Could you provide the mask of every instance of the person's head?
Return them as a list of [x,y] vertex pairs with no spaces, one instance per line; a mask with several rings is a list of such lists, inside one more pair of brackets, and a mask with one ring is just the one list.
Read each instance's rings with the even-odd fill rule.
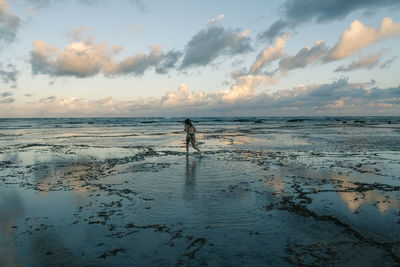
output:
[[193,126],[191,120],[187,118],[184,122],[186,124],[190,126]]

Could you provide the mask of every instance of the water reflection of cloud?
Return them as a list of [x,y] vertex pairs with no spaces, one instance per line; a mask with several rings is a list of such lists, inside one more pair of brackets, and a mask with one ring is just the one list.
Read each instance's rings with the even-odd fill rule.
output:
[[264,180],[264,184],[271,187],[275,193],[279,195],[280,194],[284,191],[286,184],[285,180],[283,176],[279,174],[276,174],[266,180]]
[[[286,168],[277,168],[264,183],[272,189],[277,194],[281,194],[289,182],[290,183],[294,182],[299,184],[306,193],[310,187],[315,192],[329,190],[336,191],[341,200],[345,203],[350,211],[354,212],[363,206],[376,206],[377,210],[382,214],[390,210],[396,210],[400,209],[400,200],[399,200],[397,191],[391,192],[382,191],[373,188],[372,185],[370,190],[360,192],[357,182],[360,182],[358,178],[344,175],[324,170],[314,170]],[[290,179],[291,175],[295,180]]]
[[[338,193],[339,197],[348,207],[352,212],[354,212],[363,206],[370,205],[376,206],[380,213],[384,213],[391,209],[395,210],[400,208],[400,204],[398,199],[395,193],[389,192],[384,192],[376,190],[371,190],[363,192],[357,192],[358,185],[354,182],[355,178],[349,176],[332,173],[330,179],[341,182],[337,185]],[[341,190],[346,190],[346,192],[340,191]],[[350,190],[354,190],[353,192]]]
[[353,212],[357,210],[364,205],[375,205],[380,213],[384,213],[390,210],[397,210],[400,208],[400,204],[397,198],[394,194],[385,194],[378,191],[368,191],[363,193],[355,192],[340,192],[338,193],[340,197],[347,205],[349,209]]
[[37,189],[43,194],[55,189],[59,190],[64,189],[72,190],[76,193],[84,193],[88,191],[93,188],[90,184],[86,183],[85,179],[80,179],[91,177],[91,170],[85,165],[75,164],[66,162],[62,163],[61,162],[57,163],[49,164],[37,162],[32,170],[32,174],[33,178],[37,184]]

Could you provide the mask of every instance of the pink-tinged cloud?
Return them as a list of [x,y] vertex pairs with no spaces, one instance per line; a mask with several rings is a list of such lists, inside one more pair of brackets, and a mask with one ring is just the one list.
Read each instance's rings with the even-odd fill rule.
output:
[[218,95],[223,101],[228,102],[234,102],[239,100],[248,98],[253,97],[256,93],[256,89],[261,86],[264,86],[276,84],[279,82],[279,79],[274,77],[270,77],[263,75],[247,75],[243,76],[236,77],[236,83],[228,90],[219,91]]
[[207,21],[208,24],[214,24],[220,21],[224,18],[224,14],[222,14],[218,15],[218,16]]
[[378,28],[370,27],[366,26],[357,20],[353,21],[348,29],[343,32],[337,44],[333,48],[329,55],[329,60],[337,60],[345,58],[352,56],[367,47],[373,44],[381,41],[391,37],[396,37],[400,35],[400,22],[395,24],[391,18],[387,17],[382,20],[381,26]]
[[163,107],[180,107],[195,106],[199,107],[209,103],[211,99],[206,93],[201,91],[197,92],[189,91],[187,84],[181,84],[176,91],[169,91],[161,98],[160,105]]
[[[378,29],[371,27],[364,26],[360,21],[356,20],[351,23],[350,28],[344,31],[337,42],[333,47],[327,47],[325,41],[321,40],[317,41],[312,47],[305,47],[300,50],[294,55],[283,55],[279,61],[279,69],[284,75],[293,69],[304,68],[312,64],[325,64],[351,57],[358,53],[361,53],[365,48],[383,40],[396,37],[400,35],[400,22],[395,24],[391,18],[384,18],[381,25]],[[351,71],[355,69],[369,69],[377,65],[381,56],[381,52],[373,55],[364,57],[357,61],[353,61],[350,65],[338,67],[335,71]],[[257,71],[260,64],[253,64],[251,71]],[[255,63],[262,62],[257,60]],[[387,65],[388,65],[392,62],[389,61]]]
[[[176,90],[169,91],[162,98],[141,98],[120,100],[110,97],[94,100],[79,98],[59,98],[52,96],[47,97],[35,102],[20,103],[12,98],[6,97],[0,101],[1,107],[7,107],[0,115],[6,117],[18,116],[23,117],[63,117],[67,116],[76,117],[99,116],[236,116],[279,116],[288,115],[292,116],[297,114],[308,115],[372,115],[378,113],[389,115],[400,114],[400,86],[389,88],[373,88],[373,83],[350,83],[346,80],[342,79],[331,83],[323,84],[302,85],[289,89],[271,93],[266,90],[245,92],[241,95],[236,93],[235,89],[213,93],[190,91],[187,85],[183,84]],[[244,84],[254,84],[259,82],[257,78],[252,77]]]
[[249,74],[256,74],[266,65],[280,58],[285,55],[286,51],[285,46],[286,42],[290,35],[286,35],[281,37],[276,38],[275,43],[274,45],[266,48],[258,55],[255,61],[251,67],[250,66]]
[[72,42],[63,50],[55,46],[49,45],[44,41],[40,40],[36,40],[33,44],[34,49],[31,52],[30,62],[33,74],[43,74],[53,76],[72,76],[80,78],[91,77],[101,73],[108,77],[130,74],[138,76],[143,75],[145,71],[154,67],[157,73],[165,73],[175,65],[181,53],[173,51],[163,52],[161,46],[156,46],[150,47],[150,54],[138,54],[117,60],[116,55],[122,51],[124,47],[116,46],[111,46],[106,43],[101,43],[97,44],[92,40]]

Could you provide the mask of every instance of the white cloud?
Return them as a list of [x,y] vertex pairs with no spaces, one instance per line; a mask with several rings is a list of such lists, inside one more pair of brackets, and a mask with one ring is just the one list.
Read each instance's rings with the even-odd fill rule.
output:
[[231,102],[237,101],[242,99],[254,96],[256,93],[255,89],[262,85],[270,85],[278,83],[279,79],[272,77],[268,77],[264,75],[247,75],[243,76],[236,77],[236,83],[228,90],[221,91],[219,94],[222,100],[226,101]]
[[391,18],[387,17],[382,20],[380,28],[369,27],[364,25],[360,21],[356,20],[351,23],[350,28],[346,29],[342,34],[339,39],[337,43],[333,48],[329,55],[329,60],[337,60],[345,58],[352,56],[356,53],[369,46],[390,37],[395,37],[400,35],[400,22],[395,24]]
[[187,84],[181,84],[177,91],[170,91],[165,94],[161,99],[161,106],[166,107],[181,107],[192,106],[197,108],[202,105],[210,101],[210,97],[203,92],[202,91],[198,92],[189,91]]
[[213,18],[207,21],[208,24],[214,24],[220,21],[224,18],[224,14],[221,14],[219,15],[215,18]]
[[8,94],[0,100],[0,104],[8,106],[0,116],[20,116],[24,117],[59,116],[85,117],[90,116],[187,116],[191,115],[218,116],[234,116],[239,114],[243,116],[276,116],[301,114],[306,115],[358,115],[375,114],[377,109],[384,114],[393,115],[400,113],[400,86],[392,88],[367,88],[371,84],[350,83],[346,80],[339,80],[326,84],[298,85],[293,88],[272,93],[264,90],[257,92],[253,90],[259,85],[272,83],[264,76],[241,77],[237,85],[228,90],[222,90],[216,93],[196,92],[190,90],[186,84],[181,84],[177,90],[169,91],[161,98],[142,98],[119,100],[110,97],[94,100],[89,100],[81,98],[61,98],[50,96],[35,102],[29,102],[22,105]]
[[337,100],[334,100],[334,102],[335,103],[326,105],[327,108],[336,109],[343,109],[345,105],[345,101],[349,99],[348,97],[343,97]]
[[[337,42],[333,47],[327,47],[325,41],[319,40],[311,47],[305,47],[301,49],[294,55],[282,55],[279,63],[279,70],[285,74],[292,69],[304,68],[311,64],[324,64],[352,57],[356,54],[362,52],[364,48],[388,38],[392,38],[400,35],[400,22],[396,24],[391,18],[383,18],[381,26],[377,29],[370,27],[364,26],[360,21],[356,20],[351,23],[350,28],[344,31]],[[381,52],[376,54],[364,57],[357,61],[353,61],[347,66],[340,66],[334,71],[351,71],[355,69],[369,69],[377,65],[381,56]],[[257,60],[250,69],[253,72],[259,71],[261,64],[264,63],[262,54],[260,54]],[[383,66],[388,66],[394,59],[386,62]],[[274,60],[280,56],[277,52],[276,57],[270,57]],[[267,60],[269,55],[264,49]],[[268,60],[264,62],[270,62]]]

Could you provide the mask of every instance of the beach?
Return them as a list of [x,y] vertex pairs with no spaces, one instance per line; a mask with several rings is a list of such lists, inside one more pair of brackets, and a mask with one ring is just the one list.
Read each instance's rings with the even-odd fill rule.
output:
[[203,155],[191,148],[187,156],[185,149],[185,135],[182,122],[185,118],[152,118],[0,119],[0,266],[239,266],[293,266],[300,265],[391,266],[400,264],[400,117],[250,117],[192,118],[197,130],[196,138]]

